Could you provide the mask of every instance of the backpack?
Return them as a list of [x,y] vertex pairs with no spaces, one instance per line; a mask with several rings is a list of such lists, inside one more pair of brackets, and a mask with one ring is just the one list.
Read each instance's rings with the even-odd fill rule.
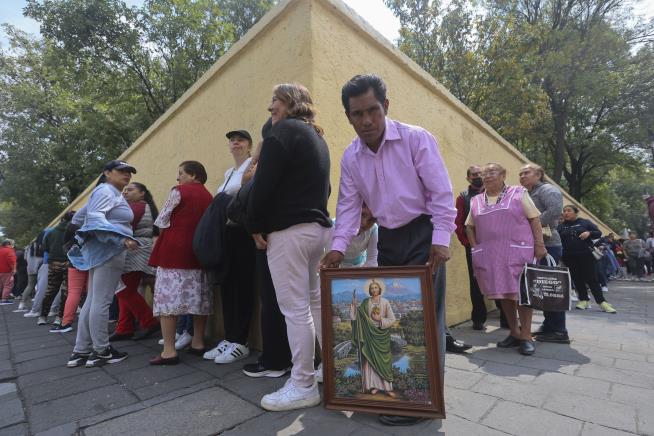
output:
[[225,271],[228,260],[224,253],[225,230],[227,219],[227,206],[233,198],[227,194],[223,192],[216,195],[202,216],[196,228],[193,239],[193,251],[198,261],[203,269],[217,271]]

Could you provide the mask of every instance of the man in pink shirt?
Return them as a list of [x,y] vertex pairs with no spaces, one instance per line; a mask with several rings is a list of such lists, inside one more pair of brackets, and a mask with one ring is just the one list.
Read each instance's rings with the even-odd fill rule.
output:
[[[320,264],[324,267],[337,267],[344,258],[344,253],[359,229],[362,203],[366,203],[379,222],[378,265],[393,266],[429,264],[435,276],[437,321],[441,332],[445,332],[445,263],[450,257],[449,243],[455,224],[456,212],[451,184],[447,170],[438,149],[438,144],[432,135],[422,128],[401,123],[386,117],[389,105],[383,80],[374,74],[354,76],[342,89],[342,102],[349,121],[358,135],[345,151],[341,163],[341,175],[336,215],[336,226],[331,250]],[[387,425],[409,425],[419,421],[414,418],[381,415],[380,420]],[[445,334],[440,338],[441,371],[444,363]],[[447,340],[460,347],[467,347],[450,336]]]
[[12,239],[7,239],[0,245],[0,293],[1,291],[0,305],[6,305],[13,304],[9,297],[14,285],[14,275],[16,272],[17,259],[14,248],[14,243]]

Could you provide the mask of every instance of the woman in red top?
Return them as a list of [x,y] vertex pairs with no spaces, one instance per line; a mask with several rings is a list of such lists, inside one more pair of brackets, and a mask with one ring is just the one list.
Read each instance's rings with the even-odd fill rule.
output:
[[1,294],[0,305],[8,305],[13,303],[8,299],[13,288],[14,282],[14,275],[16,272],[16,268],[17,260],[12,240],[8,239],[3,241],[0,250],[0,288]]
[[203,165],[196,161],[185,161],[180,164],[178,172],[178,185],[172,189],[163,209],[154,224],[162,230],[157,240],[148,264],[156,267],[156,280],[154,289],[153,312],[155,316],[159,315],[164,343],[164,348],[162,353],[150,360],[151,365],[174,364],[179,362],[175,344],[175,335],[177,315],[193,314],[194,334],[189,352],[202,356],[204,352],[204,333],[207,317],[211,314],[212,306],[210,287],[206,274],[201,268],[193,252],[192,245],[193,236],[198,223],[212,200],[212,196],[204,186],[208,176]]

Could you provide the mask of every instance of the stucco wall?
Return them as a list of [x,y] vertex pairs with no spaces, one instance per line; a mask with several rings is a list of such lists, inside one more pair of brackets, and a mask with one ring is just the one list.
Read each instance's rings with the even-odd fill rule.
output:
[[[340,173],[339,164],[343,151],[355,135],[344,114],[340,99],[340,89],[349,78],[358,73],[377,72],[388,84],[390,104],[389,116],[406,123],[419,125],[431,131],[439,142],[456,193],[466,188],[465,171],[471,163],[499,162],[508,169],[508,183],[517,184],[517,172],[527,159],[451,95],[439,84],[338,0],[291,0],[281,4],[265,17],[203,76],[198,82],[121,156],[135,166],[139,171],[133,180],[145,183],[152,191],[158,204],[162,205],[169,189],[174,185],[178,163],[192,158],[204,163],[209,174],[208,189],[213,192],[222,181],[224,173],[233,163],[224,135],[227,130],[246,128],[253,136],[256,143],[260,138],[260,127],[266,119],[273,85],[282,82],[297,81],[310,88],[318,110],[318,121],[324,128],[331,153],[333,193],[329,201],[330,212],[334,215]],[[456,324],[469,318],[470,308],[464,251],[454,236],[451,245],[453,257],[448,264],[448,324]],[[87,200],[88,190],[72,206],[77,209]],[[606,227],[582,207],[582,215],[590,217],[606,231]],[[575,202],[566,194],[566,202]]]

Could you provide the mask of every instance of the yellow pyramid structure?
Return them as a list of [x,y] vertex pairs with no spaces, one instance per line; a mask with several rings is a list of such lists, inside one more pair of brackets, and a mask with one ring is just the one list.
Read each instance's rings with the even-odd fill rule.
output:
[[[339,164],[343,151],[355,135],[345,116],[340,100],[340,88],[352,75],[370,72],[378,73],[388,85],[389,116],[403,122],[421,126],[432,132],[438,140],[454,186],[455,196],[466,187],[466,169],[471,164],[499,162],[508,169],[508,183],[518,184],[517,170],[529,160],[405,55],[340,0],[285,0],[265,16],[119,157],[139,169],[133,180],[148,185],[158,204],[162,205],[170,188],[176,184],[178,164],[185,160],[198,160],[206,166],[209,176],[206,186],[212,193],[223,182],[226,170],[234,164],[224,135],[229,130],[246,129],[252,134],[255,144],[261,139],[260,130],[266,119],[274,85],[283,82],[299,82],[310,90],[318,111],[318,123],[325,129],[325,138],[331,149],[333,192],[330,201],[330,212],[334,215],[339,177]],[[469,319],[470,309],[467,268],[463,249],[453,235],[451,246],[454,257],[448,264],[447,322],[451,325]],[[70,206],[78,210],[87,199],[93,184]],[[609,230],[580,204],[580,210],[605,230]],[[567,193],[564,202],[577,204]]]

